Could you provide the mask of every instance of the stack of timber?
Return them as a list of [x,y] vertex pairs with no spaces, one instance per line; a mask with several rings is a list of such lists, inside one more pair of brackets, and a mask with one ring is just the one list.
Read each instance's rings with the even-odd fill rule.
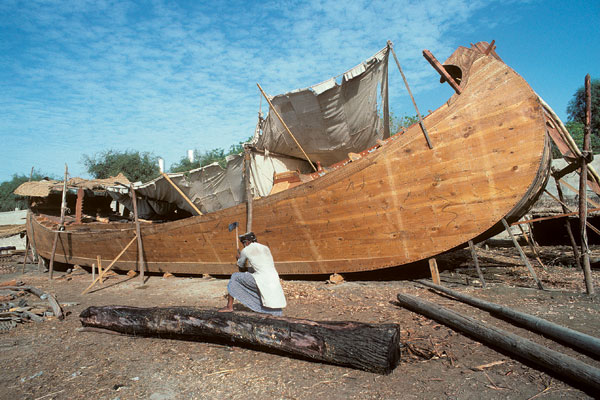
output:
[[81,324],[85,327],[106,330],[131,335],[236,344],[260,350],[273,352],[384,374],[390,373],[396,366],[399,360],[400,351],[399,340],[400,330],[398,324],[370,324],[350,321],[342,322],[325,321],[321,322],[246,312],[221,313],[215,310],[186,307],[144,308],[121,306],[88,307],[80,315]]
[[[413,263],[464,245],[470,240],[479,242],[503,230],[501,219],[513,223],[526,213],[542,191],[549,175],[550,145],[546,124],[553,116],[546,114],[538,96],[525,80],[503,62],[488,44],[481,42],[469,48],[459,47],[443,65],[450,72],[452,83],[461,89],[439,108],[423,118],[432,147],[424,140],[422,124],[416,124],[356,153],[360,156],[338,162],[316,172],[302,175],[301,181],[280,192],[253,199],[251,217],[245,203],[179,220],[155,224],[140,224],[147,272],[201,274],[230,274],[236,271],[235,240],[227,228],[233,222],[250,225],[260,241],[270,247],[279,275],[343,273],[374,270]],[[55,258],[59,262],[90,267],[100,255],[102,262],[111,262],[135,235],[136,228],[133,223],[92,223],[83,225],[68,225],[60,232]],[[34,211],[27,220],[28,234],[42,258],[50,258],[56,224]],[[118,270],[135,270],[140,268],[138,250],[131,246],[113,266]],[[307,245],[298,247],[298,239]],[[303,138],[297,140],[304,146]]]

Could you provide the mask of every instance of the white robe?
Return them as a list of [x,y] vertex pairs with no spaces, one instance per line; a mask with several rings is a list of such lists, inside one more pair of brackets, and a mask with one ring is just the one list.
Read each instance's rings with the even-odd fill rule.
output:
[[271,308],[282,308],[286,306],[286,301],[284,293],[279,280],[279,277],[274,265],[274,261],[269,248],[267,246],[254,242],[245,247],[241,252],[240,257],[237,263],[240,268],[244,268],[247,260],[248,262],[248,270],[253,276],[259,289],[263,306]]

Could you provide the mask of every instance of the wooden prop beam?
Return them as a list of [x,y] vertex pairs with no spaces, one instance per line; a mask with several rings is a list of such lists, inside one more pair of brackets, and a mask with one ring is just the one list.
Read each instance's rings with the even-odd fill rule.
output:
[[273,105],[271,101],[266,94],[258,82],[257,84],[258,88],[264,97],[267,101],[270,107],[278,118],[288,133],[292,138],[307,160],[310,164],[314,171],[317,172],[317,169],[312,162],[309,157],[306,153],[293,134],[277,110]]
[[417,113],[419,119],[419,123],[422,130],[428,146],[430,149],[434,149],[430,139],[426,128],[424,122],[423,118],[419,110],[413,95],[411,91],[407,80],[404,74],[397,57],[394,50],[392,42],[388,40],[387,44],[391,51],[397,66],[402,77],[407,90],[411,98],[414,107]]
[[[559,179],[559,182],[563,184],[568,188],[578,195],[579,191],[579,190],[571,185],[563,179]],[[600,204],[596,202],[589,198],[586,199],[589,204],[597,208],[600,208]],[[596,211],[594,210],[587,210],[590,211]]]
[[432,281],[438,285],[441,283],[440,278],[439,272],[436,260],[435,258],[432,258],[428,260],[429,264],[429,266],[432,278]]
[[61,206],[61,213],[59,225],[54,237],[53,245],[51,255],[49,267],[49,279],[52,280],[53,278],[53,271],[54,261],[56,250],[59,234],[59,232],[64,230],[64,224],[66,208],[66,196],[68,173],[68,167],[65,163],[65,172],[63,186]]
[[26,245],[25,252],[23,260],[22,270],[22,274],[26,273],[25,272],[25,270],[26,262],[28,257],[30,245],[29,237],[27,235],[26,237]]
[[203,214],[196,206],[185,194],[169,177],[166,173],[162,172],[162,176],[169,182],[192,208],[196,211],[198,215],[203,215]]
[[144,277],[145,265],[142,239],[137,207],[137,201],[135,191],[133,185],[134,184],[130,184],[130,194],[132,199],[134,212],[134,219],[136,227],[136,233],[138,248],[138,258],[141,282],[144,283]]
[[265,351],[275,351],[281,353],[383,374],[391,372],[396,366],[399,360],[399,347],[400,327],[396,324],[371,324],[352,321],[314,321],[283,317],[276,317],[264,314],[248,312],[235,312],[221,313],[215,310],[187,307],[143,308],[116,306],[89,307],[80,314],[80,319],[83,326],[110,330],[130,335],[180,339],[185,340],[231,343]]
[[423,56],[442,77],[444,81],[448,82],[450,86],[454,89],[457,94],[461,94],[462,90],[455,80],[451,77],[443,66],[435,57],[429,50],[423,50]]
[[600,339],[580,332],[560,325],[555,324],[547,320],[500,305],[469,296],[442,286],[433,284],[424,280],[418,280],[419,283],[426,286],[453,297],[465,303],[506,318],[531,330],[539,333],[578,349],[585,353],[600,356]]
[[[572,230],[570,220],[567,218],[565,221],[565,228],[569,237],[573,251],[575,262],[578,268],[581,269],[580,257],[578,249]],[[560,181],[555,179],[555,182],[559,199],[564,214],[568,211],[564,203],[564,199]]]
[[591,145],[590,141],[591,129],[591,82],[589,73],[585,78],[586,100],[586,112],[584,137],[583,146],[583,153],[584,157],[581,158],[581,166],[579,192],[579,202],[581,242],[581,247],[582,263],[587,294],[591,296],[594,294],[593,278],[591,273],[590,258],[590,252],[588,243],[586,226],[587,220],[587,187],[588,169],[586,157],[590,152]]
[[533,242],[533,239],[530,241],[527,234],[523,228],[522,229],[522,225],[518,225],[519,228],[525,240],[534,254],[536,259],[544,271],[548,271],[541,259],[538,251]]
[[[555,196],[550,193],[549,191],[545,190],[544,190],[546,194],[547,194],[567,209],[567,211],[571,211],[572,212],[570,208],[563,202]],[[586,218],[584,226],[585,225],[587,226],[591,229],[596,233],[600,235],[600,230],[599,230],[588,222]],[[579,212],[573,212],[572,216],[573,215],[575,215]],[[596,209],[593,209],[589,211],[592,211]],[[588,211],[587,209],[586,207],[586,211]]]
[[99,269],[99,276],[81,293],[82,295],[88,292],[99,280],[103,279],[105,274],[111,269],[116,262],[126,251],[133,243],[137,239],[136,235],[125,247],[110,264],[107,268],[106,268],[101,272]]
[[[546,217],[542,217],[533,219],[517,221],[518,222],[511,223],[511,226],[514,226],[524,224],[528,224],[533,222],[537,222],[547,220],[557,219],[572,216],[578,215],[579,211],[574,211],[576,212],[566,212],[562,214],[555,215]],[[595,208],[591,209],[588,209],[588,212],[591,212],[600,211],[600,208]],[[561,204],[565,204],[562,202],[561,200]]]
[[504,218],[502,218],[502,222],[505,228],[512,240],[519,253],[522,260],[525,264],[540,290],[544,290],[543,286],[541,282],[538,278],[535,272],[528,259],[524,253],[510,229],[508,224]]
[[483,288],[486,288],[486,283],[479,265],[477,254],[472,240],[469,240],[468,242],[472,257],[474,261],[475,267],[478,274],[480,280],[482,284]]
[[574,381],[596,392],[600,391],[600,369],[593,367],[578,360],[540,345],[531,341],[509,332],[465,316],[435,304],[404,294],[398,294],[397,298],[401,305],[410,310],[442,323],[458,331],[464,332],[471,337],[483,343],[500,349],[518,359],[525,359],[570,381]]

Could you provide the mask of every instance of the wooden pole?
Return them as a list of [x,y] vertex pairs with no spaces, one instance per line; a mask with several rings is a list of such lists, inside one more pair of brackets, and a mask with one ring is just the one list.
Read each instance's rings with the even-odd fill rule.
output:
[[196,211],[198,215],[203,215],[203,214],[195,205],[183,192],[169,177],[166,173],[163,172],[162,175],[178,192],[191,207]]
[[59,225],[57,230],[55,234],[49,267],[49,279],[52,280],[53,278],[53,267],[58,238],[59,236],[59,232],[64,230],[64,224],[66,208],[66,196],[68,173],[68,167],[65,163],[65,172],[63,186],[61,208],[61,213]]
[[[579,269],[582,269],[581,265],[579,252],[572,230],[569,218],[566,218],[565,223],[565,227],[571,243],[576,264]],[[567,213],[567,209],[564,202],[564,198],[561,185],[560,184],[560,180],[555,180],[558,195],[563,212],[563,213]]]
[[470,336],[486,344],[503,350],[518,359],[525,359],[560,376],[579,383],[597,391],[600,391],[600,369],[593,367],[578,360],[535,343],[512,333],[462,315],[433,303],[428,302],[405,294],[397,294],[398,300],[403,307],[445,324],[453,329],[464,332]]
[[478,274],[479,278],[482,283],[483,288],[486,288],[486,283],[479,265],[478,260],[477,254],[472,240],[469,240],[468,242],[472,257],[474,261],[475,267]]
[[[544,192],[567,208],[565,209],[569,210],[571,209],[565,204],[566,203],[560,201],[556,196],[552,195],[549,191],[545,190],[544,191]],[[586,218],[585,225],[588,227],[593,231],[599,235],[600,235],[600,230],[595,227],[589,223]],[[572,215],[578,214],[578,212],[573,212]],[[593,211],[596,209],[592,209],[590,210],[585,210],[588,211]],[[566,216],[570,215],[572,214],[567,214],[569,215],[563,215]]]
[[588,173],[587,169],[588,157],[590,153],[591,115],[591,84],[589,73],[585,78],[586,100],[586,109],[585,128],[583,148],[583,155],[581,159],[580,183],[579,188],[579,202],[581,241],[581,245],[582,263],[587,295],[594,295],[593,277],[592,277],[590,263],[590,252],[587,237],[587,231],[586,227],[587,219],[587,177]]
[[130,192],[133,204],[134,216],[135,223],[136,227],[136,233],[138,248],[138,258],[140,274],[140,277],[142,284],[144,283],[145,263],[143,251],[143,246],[141,234],[140,223],[138,218],[137,201],[135,191],[132,183],[130,186]]
[[244,157],[245,167],[244,176],[246,193],[247,201],[247,217],[246,232],[252,232],[253,203],[253,197],[251,187],[251,181],[250,177],[251,171],[251,150],[248,146],[244,146]]
[[519,253],[522,260],[525,264],[540,290],[544,290],[543,286],[541,282],[538,278],[534,270],[515,237],[511,231],[509,226],[506,220],[502,217],[502,222],[505,228],[512,240]]
[[[103,276],[102,265],[101,260],[101,259],[100,255],[97,255],[97,259],[98,273],[99,276]],[[104,280],[104,277],[100,278],[100,283],[102,284]]]
[[547,320],[525,313],[514,310],[508,307],[479,299],[424,280],[418,280],[419,283],[443,293],[451,296],[465,303],[489,312],[506,318],[531,330],[542,334],[560,342],[567,344],[587,354],[593,354],[600,357],[600,339],[560,325],[555,324]]
[[29,237],[27,235],[26,238],[26,246],[22,269],[22,274],[26,273],[25,272],[26,263],[28,256],[30,245]]
[[433,150],[433,146],[431,142],[421,114],[415,101],[406,78],[401,67],[397,57],[393,48],[393,45],[391,41],[388,41],[388,46],[391,51],[398,68],[404,81],[406,87],[418,116],[420,125],[429,148]]
[[292,138],[307,160],[316,173],[317,169],[312,162],[309,157],[304,150],[290,130],[287,125],[284,121],[281,116],[273,105],[271,101],[263,90],[261,86],[257,83],[258,88],[267,101],[270,107],[274,112],[288,133]]
[[[534,254],[536,258],[536,259],[544,271],[548,271],[546,267],[543,263],[541,259],[538,251],[533,242],[533,237],[531,238],[531,242],[530,240],[527,235],[527,234],[523,228],[520,224],[518,226],[525,240]],[[530,228],[531,230],[531,226],[529,224]]]

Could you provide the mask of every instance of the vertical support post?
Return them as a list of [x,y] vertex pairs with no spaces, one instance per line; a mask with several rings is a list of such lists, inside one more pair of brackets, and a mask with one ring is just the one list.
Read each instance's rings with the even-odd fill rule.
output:
[[100,283],[103,283],[104,277],[103,279],[103,274],[101,260],[100,254],[99,256],[98,254],[97,259],[98,274],[100,281]]
[[586,227],[587,217],[587,176],[588,172],[587,163],[590,156],[591,111],[591,82],[589,73],[585,78],[586,104],[586,110],[585,127],[583,147],[583,155],[580,160],[581,165],[579,188],[579,210],[581,238],[581,245],[582,263],[587,295],[593,295],[594,291],[590,263],[590,254],[587,238],[587,231]]
[[441,283],[437,263],[435,258],[432,258],[428,260],[429,262],[429,266],[432,278],[433,283],[437,285],[441,285]]
[[515,237],[512,232],[506,220],[502,217],[502,222],[505,228],[512,240],[519,253],[522,260],[525,264],[540,290],[544,290],[543,286],[541,282],[538,278],[534,270]]
[[26,262],[28,257],[30,245],[29,237],[26,234],[26,245],[24,259],[23,258],[22,274],[24,274],[25,270]]
[[140,225],[138,217],[137,202],[135,191],[132,183],[130,186],[130,192],[133,204],[134,216],[135,223],[136,227],[136,231],[138,248],[138,258],[140,274],[140,279],[143,285],[144,281],[145,267],[145,263],[143,253],[143,245],[142,241]]
[[96,281],[95,280],[95,274],[96,266],[93,262],[92,265],[92,282]]
[[57,230],[55,234],[51,256],[49,267],[49,279],[52,280],[53,278],[53,267],[56,250],[59,233],[60,231],[64,231],[64,224],[66,208],[66,196],[68,173],[68,167],[65,163],[65,172],[63,186],[61,208],[61,213],[59,225]]
[[247,203],[247,217],[246,232],[252,232],[253,203],[253,197],[251,187],[251,170],[250,172],[251,164],[251,150],[249,146],[244,146],[244,161],[245,165],[244,170],[244,176],[246,193]]
[[84,194],[84,190],[83,188],[79,188],[77,192],[77,197],[75,211],[76,215],[75,220],[76,218],[75,223],[80,224],[82,223],[82,211]]
[[[572,230],[569,217],[565,218],[565,227],[570,240],[576,265],[580,269],[582,269],[579,251]],[[558,195],[561,205],[564,214],[568,213],[568,210],[564,204],[565,201],[560,183],[560,180],[555,179]]]
[[474,260],[475,267],[478,274],[479,278],[482,283],[483,288],[486,288],[486,283],[479,265],[478,260],[477,254],[472,240],[469,240],[468,242],[473,260]]

